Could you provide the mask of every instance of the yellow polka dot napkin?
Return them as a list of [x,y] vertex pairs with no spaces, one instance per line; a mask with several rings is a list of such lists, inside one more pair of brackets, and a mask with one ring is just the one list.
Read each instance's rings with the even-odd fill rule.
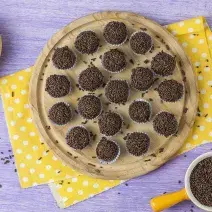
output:
[[[78,173],[73,170],[58,160],[39,137],[31,116],[28,101],[29,82],[33,69],[32,67],[0,79],[0,87],[10,139],[14,154],[21,187],[25,188],[45,183],[50,183],[51,190],[59,206],[64,208],[93,196],[117,185],[123,182],[118,180],[113,181],[94,179]],[[204,143],[211,142],[212,134],[212,113],[209,109],[212,104],[212,78],[211,74],[212,68],[210,46],[212,49],[212,34],[203,17],[196,18],[169,25],[168,30],[174,34],[182,45],[190,59],[193,65],[198,78],[198,82],[200,95],[199,107],[194,127],[179,154]]]

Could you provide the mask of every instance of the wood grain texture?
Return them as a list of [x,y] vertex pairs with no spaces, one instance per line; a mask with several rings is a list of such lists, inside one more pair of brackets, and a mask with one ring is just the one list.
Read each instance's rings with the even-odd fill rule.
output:
[[[3,36],[3,51],[0,60],[0,77],[15,72],[20,69],[25,68],[32,65],[43,47],[52,34],[70,22],[82,16],[95,12],[106,10],[125,10],[139,13],[156,21],[163,25],[197,16],[204,15],[207,19],[208,23],[212,26],[212,18],[211,14],[212,0],[179,0],[175,1],[171,0],[151,0],[147,1],[127,0],[109,0],[105,1],[83,0],[78,1],[70,0],[59,1],[51,0],[47,1],[19,0],[0,0],[0,32]],[[183,181],[185,172],[190,162],[199,155],[212,148],[212,144],[207,144],[188,153],[186,159],[182,156],[171,161],[156,171],[141,178],[137,178],[130,181],[128,186],[122,185],[81,203],[64,210],[73,212],[127,212],[131,211],[136,212],[151,212],[148,202],[151,197],[167,191],[173,191],[182,187],[178,182],[179,180]],[[24,190],[20,189],[17,176],[14,172],[14,164],[4,165],[1,160],[0,165],[0,184],[3,186],[0,190],[0,212],[19,212],[23,211],[36,212],[40,211],[47,212],[57,212],[61,211],[57,207],[47,186],[40,186],[33,188]],[[10,146],[2,105],[0,103],[0,150],[6,153]],[[191,202],[187,201],[166,211],[171,212],[191,211]],[[200,212],[202,211],[194,207],[194,212]]]

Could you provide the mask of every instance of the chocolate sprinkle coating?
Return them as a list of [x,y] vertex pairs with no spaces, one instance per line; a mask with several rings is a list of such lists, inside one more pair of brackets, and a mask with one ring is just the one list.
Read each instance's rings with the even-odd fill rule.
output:
[[174,115],[168,112],[163,111],[156,115],[153,121],[153,127],[154,129],[157,133],[166,137],[168,137],[176,133],[178,129],[178,123]]
[[127,63],[126,59],[125,58],[125,54],[117,49],[112,49],[104,53],[102,60],[102,64],[106,70],[107,70],[113,73],[116,73],[121,71],[126,67]]
[[81,98],[80,99],[78,103],[78,111],[81,116],[86,119],[93,119],[100,115],[101,111],[101,102],[99,98],[93,95],[86,95]]
[[152,45],[152,40],[151,35],[150,37],[147,33],[143,32],[137,32],[133,34],[130,39],[130,45],[132,50],[137,54],[144,54],[148,52],[151,49]]
[[81,72],[79,76],[79,81],[78,81],[80,86],[83,90],[90,91],[94,91],[100,87],[103,83],[104,76],[103,75],[99,69],[95,67],[90,67]]
[[138,67],[132,70],[131,79],[131,86],[136,89],[141,91],[145,91],[147,90],[153,85],[154,81],[154,75],[152,71],[150,69],[142,67]]
[[126,103],[128,99],[129,93],[129,87],[127,81],[123,80],[110,80],[107,84],[105,88],[105,95],[109,101],[114,103],[121,104]]
[[81,32],[77,37],[75,41],[75,47],[80,53],[85,54],[92,54],[98,50],[99,44],[100,41],[95,32],[91,31],[83,31],[85,32]]
[[151,62],[151,69],[157,74],[163,76],[168,76],[173,74],[176,64],[175,58],[168,54],[162,51],[163,52],[160,52],[155,56]]
[[123,22],[111,21],[105,26],[104,30],[103,35],[105,39],[109,44],[116,45],[122,44],[126,39],[127,37],[127,30],[126,26]]
[[99,130],[100,128],[100,133],[101,133],[107,136],[112,136],[119,132],[122,126],[122,119],[120,115],[114,112],[104,112],[100,117],[98,120]]
[[102,137],[96,148],[96,154],[98,158],[99,159],[105,162],[111,162],[116,159],[119,153],[119,149],[118,145],[114,142],[110,140],[109,141],[106,137]]
[[151,107],[149,102],[137,100],[133,102],[129,107],[129,115],[132,120],[139,123],[144,123],[149,121],[150,120],[151,112]]
[[127,137],[126,145],[127,151],[131,154],[135,156],[140,156],[144,154],[148,151],[150,144],[150,139],[148,135],[144,133],[138,132],[134,132],[130,134]]
[[81,150],[85,148],[90,142],[90,137],[89,133],[86,128],[79,126],[75,126],[77,127],[73,127],[70,131],[69,130],[66,136],[66,141],[69,146],[77,150]]
[[46,83],[45,91],[47,91],[49,95],[55,98],[57,98],[65,96],[69,93],[71,89],[71,85],[69,80],[68,79],[65,75],[59,75],[53,74],[55,75],[51,75],[47,78]]
[[55,123],[56,124],[60,125],[64,125],[66,124],[72,119],[73,115],[72,111],[70,107],[70,106],[63,102],[61,102],[54,104],[50,109],[48,115],[49,119]]
[[53,63],[56,68],[65,70],[66,69],[70,69],[75,65],[76,61],[76,56],[72,50],[68,48],[70,47],[66,46],[63,46],[65,47],[57,48],[55,51],[53,55],[52,60]]
[[157,90],[159,95],[161,99],[167,102],[175,102],[179,100],[183,95],[183,85],[175,80],[166,80],[162,82],[161,82],[158,87]]

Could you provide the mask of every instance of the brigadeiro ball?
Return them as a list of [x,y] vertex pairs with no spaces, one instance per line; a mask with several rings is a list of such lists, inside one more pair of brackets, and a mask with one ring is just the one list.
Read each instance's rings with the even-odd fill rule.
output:
[[91,31],[83,31],[85,32],[81,32],[77,37],[75,41],[75,47],[80,53],[85,54],[92,54],[98,50],[99,44],[100,41],[95,32]]
[[73,117],[73,113],[71,109],[70,105],[67,104],[63,102],[61,102],[54,104],[50,109],[48,115],[49,119],[54,123],[58,125],[64,125],[68,123],[72,118]]
[[131,35],[130,40],[130,46],[134,53],[139,54],[144,54],[148,52],[151,48],[153,44],[152,38],[147,33],[140,31],[138,32],[136,32]]
[[100,161],[101,163],[105,163],[110,164],[116,161],[120,154],[120,148],[118,144],[115,141],[109,140],[105,137],[102,137],[96,148],[96,153],[97,157]]
[[93,95],[86,95],[81,98],[80,99],[78,103],[78,111],[81,116],[86,119],[93,119],[100,115],[102,108],[101,102],[99,98]]
[[81,150],[85,148],[90,142],[90,136],[88,131],[85,127],[81,126],[78,126],[71,128],[68,132],[66,136],[66,141],[68,145],[76,150]]
[[52,60],[53,63],[56,68],[65,70],[66,69],[70,69],[75,66],[76,60],[76,56],[72,50],[67,46],[63,46],[65,47],[57,48],[56,49],[53,55]]
[[109,101],[115,103],[119,104],[123,104],[127,102],[129,94],[129,88],[128,84],[126,80],[110,80],[107,84],[105,88],[105,95]]
[[125,54],[117,49],[112,49],[106,52],[105,52],[102,58],[102,64],[104,68],[108,71],[112,73],[117,73],[123,71],[127,64],[127,62],[125,58]]
[[104,76],[103,75],[99,69],[95,67],[91,67],[86,69],[80,73],[78,81],[80,86],[83,90],[90,91],[94,91],[100,87],[103,83]]
[[131,86],[136,89],[140,91],[146,91],[153,85],[154,81],[154,75],[152,71],[150,69],[142,67],[138,67],[134,69],[133,68],[131,75]]
[[149,121],[151,116],[152,110],[151,112],[151,107],[150,103],[145,100],[139,99],[140,100],[135,100],[134,102],[130,104],[129,109],[129,115],[132,120],[139,123],[144,123]]
[[98,123],[100,131],[100,133],[104,134],[106,136],[112,136],[119,132],[122,126],[122,119],[120,115],[114,112],[104,112],[99,118]]
[[134,132],[132,133],[127,135],[126,146],[128,152],[134,156],[141,156],[145,154],[148,150],[150,145],[150,140],[149,136],[145,133],[139,132]]
[[57,98],[65,96],[71,91],[71,84],[68,78],[64,75],[58,75],[54,74],[54,75],[49,76],[46,81],[46,84],[45,91],[47,91],[49,95],[55,98]]
[[161,76],[168,76],[173,74],[176,64],[175,58],[168,54],[162,51],[163,52],[159,52],[153,59],[151,63],[151,69],[157,74]]
[[127,37],[127,30],[126,25],[122,22],[115,21],[111,21],[105,26],[103,34],[104,38],[107,42],[108,43],[114,45],[118,45],[122,44],[126,41]]
[[181,99],[183,95],[183,85],[175,80],[171,80],[173,79],[169,80],[166,80],[160,83],[157,89],[159,95],[161,99],[167,102],[175,102]]
[[176,133],[178,129],[178,123],[174,115],[168,112],[163,111],[163,112],[158,113],[155,117],[153,121],[153,127],[155,131],[159,134],[163,136],[168,137]]

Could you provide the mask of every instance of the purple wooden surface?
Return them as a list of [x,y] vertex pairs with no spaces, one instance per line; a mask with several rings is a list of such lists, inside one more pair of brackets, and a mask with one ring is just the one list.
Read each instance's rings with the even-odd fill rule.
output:
[[[33,64],[40,51],[49,38],[58,30],[73,20],[80,17],[94,12],[106,10],[123,10],[136,12],[153,19],[164,25],[170,23],[200,15],[206,16],[209,24],[212,25],[212,0],[150,0],[146,1],[126,0],[68,0],[59,1],[55,0],[44,1],[26,0],[0,0],[0,32],[3,36],[3,54],[0,60],[0,76],[6,75],[27,67]],[[151,211],[148,202],[151,197],[162,193],[166,191],[173,191],[182,187],[184,183],[178,184],[179,180],[183,181],[185,172],[190,162],[196,157],[204,152],[208,151],[212,148],[212,144],[207,144],[192,151],[186,154],[187,157],[181,156],[167,164],[158,170],[146,176],[131,180],[128,186],[122,185],[81,203],[66,209],[66,211],[83,212],[126,212],[130,211],[137,212],[146,212]],[[5,165],[0,160],[0,184],[3,186],[0,189],[0,212],[39,211],[49,211],[54,212],[59,211],[47,185],[40,186],[29,189],[20,189],[18,181],[17,175],[14,171],[15,167],[12,163]],[[5,156],[9,155],[8,151],[11,147],[9,142],[7,130],[3,112],[2,104],[0,104],[0,152],[4,152]],[[168,210],[169,211],[190,211],[192,203],[188,201]],[[194,211],[201,211],[195,208]]]

